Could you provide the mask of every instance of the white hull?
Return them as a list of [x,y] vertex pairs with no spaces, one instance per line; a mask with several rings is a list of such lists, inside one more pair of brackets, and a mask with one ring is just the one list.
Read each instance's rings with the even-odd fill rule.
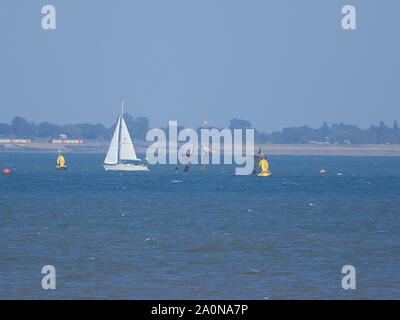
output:
[[121,164],[111,165],[105,164],[103,165],[105,170],[116,171],[149,171],[148,167],[144,165],[140,164]]

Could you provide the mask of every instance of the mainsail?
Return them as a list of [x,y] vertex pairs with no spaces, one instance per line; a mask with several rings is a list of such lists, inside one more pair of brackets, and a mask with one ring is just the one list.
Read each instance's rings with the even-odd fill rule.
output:
[[122,116],[121,117],[121,122],[120,143],[120,160],[138,160],[134,148],[128,129],[124,120]]

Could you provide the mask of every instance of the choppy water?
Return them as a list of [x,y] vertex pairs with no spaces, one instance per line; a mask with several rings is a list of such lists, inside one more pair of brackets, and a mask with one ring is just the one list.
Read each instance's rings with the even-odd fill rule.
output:
[[[191,167],[189,173],[170,173],[171,167],[155,166],[150,173],[127,173],[105,172],[102,168],[103,155],[67,154],[69,172],[54,171],[55,154],[16,154],[0,153],[0,168],[7,167],[14,169],[10,175],[0,174],[0,298],[52,298],[213,299],[241,299],[372,298],[400,298],[400,159],[379,157],[320,157],[280,156],[270,157],[274,177],[235,176],[233,166],[209,166],[203,175],[196,167]],[[41,288],[41,267],[47,264],[55,265],[57,273],[57,290],[46,291]],[[357,290],[346,291],[341,288],[341,267],[348,264],[355,266],[357,271]],[[318,174],[322,164],[329,172],[325,175]]]

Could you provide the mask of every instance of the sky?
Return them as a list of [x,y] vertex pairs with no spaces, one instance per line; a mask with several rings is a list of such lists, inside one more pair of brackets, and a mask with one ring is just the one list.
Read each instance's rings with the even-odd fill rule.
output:
[[[149,117],[152,127],[165,127],[169,120],[177,120],[179,125],[198,128],[205,119],[212,126],[227,127],[231,118],[249,119],[257,129],[269,132],[287,127],[307,125],[319,128],[324,120],[330,124],[342,122],[354,124],[364,128],[383,120],[391,125],[395,119],[400,120],[400,41],[400,1],[392,0],[112,0],[0,0],[0,122],[9,123],[14,116],[22,116],[37,123],[47,121],[59,124],[100,122],[110,127],[120,112],[121,100],[125,100],[127,111],[133,115]],[[357,13],[357,30],[344,30],[341,25],[341,8],[349,4],[355,6]],[[56,30],[42,30],[42,6],[50,4],[56,7]]]

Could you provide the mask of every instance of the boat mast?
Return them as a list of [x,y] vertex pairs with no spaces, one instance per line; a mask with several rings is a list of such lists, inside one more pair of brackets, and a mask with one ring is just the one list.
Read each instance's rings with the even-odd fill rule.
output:
[[121,161],[120,160],[121,141],[122,122],[123,118],[124,106],[124,101],[122,101],[122,105],[120,119],[120,124],[118,136],[118,152],[117,156],[118,160],[118,164],[120,164]]

